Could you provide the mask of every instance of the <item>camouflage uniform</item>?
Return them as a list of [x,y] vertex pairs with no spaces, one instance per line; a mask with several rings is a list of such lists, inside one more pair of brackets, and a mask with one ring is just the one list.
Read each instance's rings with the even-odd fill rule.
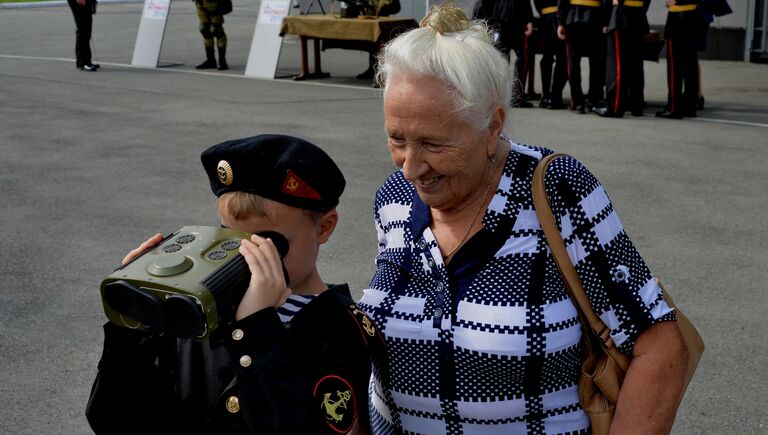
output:
[[228,69],[225,57],[226,53],[227,39],[226,34],[223,27],[224,19],[220,9],[220,1],[214,0],[195,0],[196,9],[200,25],[199,30],[203,37],[206,54],[206,61],[196,67],[199,69],[208,69],[217,68],[214,52],[214,40],[219,53],[219,57],[218,70],[224,70]]

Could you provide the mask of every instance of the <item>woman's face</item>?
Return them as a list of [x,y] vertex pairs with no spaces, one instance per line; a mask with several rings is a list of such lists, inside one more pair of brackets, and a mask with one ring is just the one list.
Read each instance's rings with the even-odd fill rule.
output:
[[421,199],[434,210],[449,211],[459,209],[483,193],[489,180],[490,161],[489,156],[495,152],[503,122],[503,109],[495,112],[489,127],[481,129],[458,117],[454,110],[453,89],[442,81],[433,77],[400,75],[391,78],[384,101],[385,130],[388,136],[388,148],[394,163],[403,169],[405,178],[414,184]]

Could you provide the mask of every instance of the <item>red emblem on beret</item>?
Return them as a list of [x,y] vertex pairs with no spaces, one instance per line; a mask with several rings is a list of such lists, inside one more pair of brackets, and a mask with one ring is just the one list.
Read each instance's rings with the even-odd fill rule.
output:
[[282,188],[282,192],[293,196],[317,200],[321,200],[321,195],[299,177],[292,171],[288,169]]

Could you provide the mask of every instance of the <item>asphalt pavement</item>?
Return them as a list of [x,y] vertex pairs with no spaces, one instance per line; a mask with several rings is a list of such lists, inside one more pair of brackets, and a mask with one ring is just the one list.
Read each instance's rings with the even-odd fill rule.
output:
[[[286,133],[306,138],[327,150],[344,171],[348,184],[339,208],[341,219],[335,235],[319,256],[321,274],[327,282],[349,282],[358,298],[373,272],[376,241],[370,212],[374,191],[393,169],[385,147],[380,90],[354,77],[367,67],[367,53],[331,49],[323,53],[323,66],[332,78],[298,83],[289,78],[299,72],[298,40],[286,37],[275,81],[242,77],[258,7],[237,3],[224,24],[229,37],[229,72],[194,70],[204,55],[192,2],[176,2],[172,7],[161,58],[164,68],[146,69],[130,67],[142,3],[101,4],[94,21],[95,60],[103,66],[97,73],[77,71],[74,64],[75,23],[67,6],[0,10],[0,179],[0,360],[0,434],[89,434],[83,412],[101,350],[103,314],[97,287],[127,252],[154,232],[169,232],[184,225],[217,225],[214,199],[198,159],[202,149],[224,140],[263,133]],[[768,208],[768,65],[710,61],[701,62],[706,107],[698,119],[676,121],[653,118],[652,113],[663,105],[666,96],[664,64],[646,62],[647,116],[615,119],[535,108],[512,110],[514,129],[507,133],[517,141],[556,148],[580,158],[603,181],[629,233],[655,274],[660,275],[681,307],[701,331],[708,348],[682,404],[673,434],[768,434],[768,412],[765,404],[768,331],[765,260],[768,244],[764,223]]]

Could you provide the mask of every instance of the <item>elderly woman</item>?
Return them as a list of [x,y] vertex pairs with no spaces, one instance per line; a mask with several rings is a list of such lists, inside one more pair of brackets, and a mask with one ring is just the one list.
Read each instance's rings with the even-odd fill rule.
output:
[[[551,256],[533,207],[531,189],[533,171],[547,149],[517,144],[502,135],[509,118],[511,78],[507,61],[493,47],[486,27],[468,21],[460,9],[444,8],[430,14],[419,28],[402,35],[387,45],[380,61],[379,78],[384,88],[385,127],[392,160],[401,169],[389,177],[377,193],[374,212],[379,246],[375,274],[359,305],[372,316],[387,338],[388,356],[375,364],[370,388],[373,433],[589,433],[590,423],[578,400],[577,381],[583,356],[579,318]],[[673,311],[624,230],[602,186],[584,166],[570,157],[556,159],[546,174],[546,184],[559,225],[595,310],[610,328],[613,341],[632,358],[613,421],[612,433],[662,433],[670,431],[682,392],[687,356]],[[623,280],[614,279],[616,270],[625,272]]]

